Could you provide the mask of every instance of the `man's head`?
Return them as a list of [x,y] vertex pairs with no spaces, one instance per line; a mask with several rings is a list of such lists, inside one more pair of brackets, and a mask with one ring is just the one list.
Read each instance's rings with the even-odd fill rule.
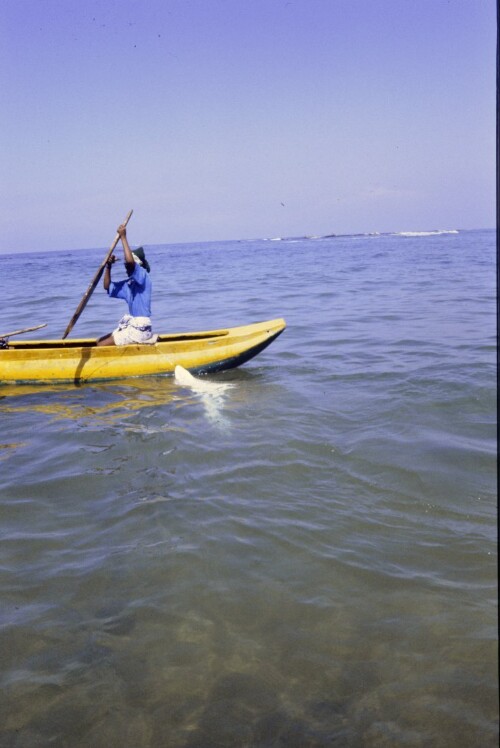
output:
[[149,274],[150,270],[150,266],[145,256],[145,253],[143,247],[140,247],[132,251],[134,263],[125,263],[125,267],[128,275],[130,276],[133,272],[135,263],[143,267]]
[[150,267],[148,262],[145,256],[145,253],[143,247],[138,248],[133,250],[132,253],[134,257],[134,261],[143,266],[145,270],[149,273],[150,271]]

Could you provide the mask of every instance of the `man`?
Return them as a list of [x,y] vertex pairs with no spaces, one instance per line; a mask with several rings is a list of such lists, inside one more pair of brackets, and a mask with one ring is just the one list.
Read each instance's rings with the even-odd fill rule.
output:
[[152,335],[151,318],[151,302],[152,284],[149,277],[150,267],[142,247],[132,251],[128,243],[125,225],[120,225],[117,230],[123,246],[125,266],[128,279],[116,282],[111,281],[111,268],[117,258],[113,254],[105,267],[103,282],[104,288],[110,297],[125,299],[128,305],[129,313],[120,320],[117,328],[111,333],[100,338],[96,344],[100,346],[106,345],[155,344],[159,335]]

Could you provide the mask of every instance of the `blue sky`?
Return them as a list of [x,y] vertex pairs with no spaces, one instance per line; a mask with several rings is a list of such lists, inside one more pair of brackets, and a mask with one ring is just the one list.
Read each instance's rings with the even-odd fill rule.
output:
[[0,253],[109,246],[117,225],[133,207],[129,235],[133,243],[149,244],[336,233],[494,227],[495,218],[496,3],[490,0],[49,0],[2,0],[0,7]]

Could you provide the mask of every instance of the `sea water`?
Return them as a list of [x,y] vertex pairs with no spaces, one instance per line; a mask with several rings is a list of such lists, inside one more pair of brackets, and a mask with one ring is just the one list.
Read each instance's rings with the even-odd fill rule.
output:
[[[495,236],[494,230],[441,233],[146,246],[153,282],[153,322],[158,332],[212,329],[284,316],[288,329],[265,351],[244,367],[207,378],[225,387],[195,389],[166,376],[60,386],[0,386],[0,627],[1,685],[0,746],[27,748],[44,746],[154,748],[380,746],[495,746],[498,738]],[[1,333],[44,322],[48,327],[27,337],[60,338],[106,251],[101,249],[0,256],[2,295]],[[97,288],[70,337],[97,336],[109,332],[127,308]]]

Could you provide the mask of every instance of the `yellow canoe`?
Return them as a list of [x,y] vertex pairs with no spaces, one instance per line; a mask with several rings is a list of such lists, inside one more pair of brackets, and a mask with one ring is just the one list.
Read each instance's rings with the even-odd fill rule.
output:
[[287,326],[282,318],[243,326],[209,331],[160,335],[155,345],[97,346],[95,339],[83,339],[8,341],[7,348],[0,348],[0,382],[27,382],[50,383],[69,381],[80,382],[138,376],[172,374],[177,364],[195,373],[205,373],[225,370],[239,366],[255,356],[267,347]]

